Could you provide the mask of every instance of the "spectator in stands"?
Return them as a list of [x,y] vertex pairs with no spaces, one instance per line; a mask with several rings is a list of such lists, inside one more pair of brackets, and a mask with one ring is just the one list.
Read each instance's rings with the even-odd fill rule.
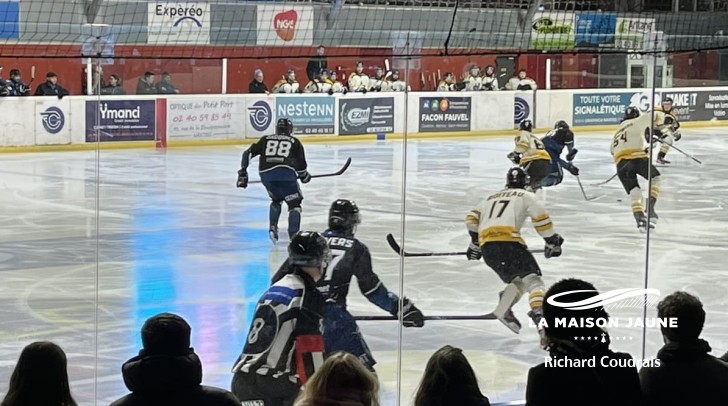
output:
[[10,78],[6,81],[5,86],[3,90],[4,95],[9,96],[30,96],[30,87],[22,81],[21,73],[19,69],[11,69],[10,74]]
[[[559,298],[561,302],[573,303],[595,297],[598,293],[592,284],[578,279],[564,279],[554,284],[546,293],[543,303],[543,314],[546,325],[544,333],[549,354],[547,361],[530,369],[527,382],[526,399],[527,406],[608,406],[639,406],[641,397],[639,378],[631,356],[625,353],[616,353],[610,350],[610,337],[607,331],[597,326],[600,319],[607,323],[609,315],[602,306],[581,310],[577,310],[554,306],[548,299],[557,294],[576,291]],[[579,327],[590,318],[595,325],[591,327]],[[556,319],[564,321],[566,325],[556,325]],[[603,366],[611,363],[617,366]]]
[[327,59],[325,55],[325,47],[321,44],[317,49],[316,56],[310,59],[307,65],[306,71],[309,81],[314,81],[320,74],[320,72],[327,70]]
[[54,343],[41,341],[32,343],[25,347],[22,351],[11,377],[7,393],[0,406],[76,406],[77,404],[73,398],[70,391],[67,369],[67,360],[66,355],[62,349]]
[[201,385],[202,377],[202,368],[201,361],[190,346],[191,327],[184,319],[177,315],[169,313],[161,313],[147,319],[141,330],[141,336],[143,348],[136,357],[132,358],[122,365],[122,372],[125,384],[131,393],[113,402],[111,406],[164,405],[189,406],[240,406],[240,402],[228,391],[218,388]]
[[299,84],[296,79],[296,75],[294,69],[289,69],[285,77],[278,81],[273,87],[272,92],[275,93],[285,93],[289,94],[294,93],[301,93],[301,89]]
[[446,345],[434,353],[428,361],[414,401],[414,406],[446,406],[450,405],[467,406],[490,406],[489,400],[480,391],[475,373],[461,349]]
[[114,73],[109,76],[109,84],[101,89],[101,95],[126,95],[126,92],[122,86],[120,77]]
[[264,75],[262,69],[256,69],[254,73],[254,79],[250,82],[249,87],[249,93],[254,94],[269,94],[269,90],[264,82]]
[[728,384],[728,364],[709,354],[711,350],[708,342],[699,338],[703,328],[706,315],[701,302],[698,298],[685,292],[675,292],[662,300],[658,305],[658,318],[662,320],[676,320],[676,327],[660,326],[665,344],[656,354],[660,365],[644,366],[640,371],[644,406],[701,405],[728,405],[728,391],[723,385]]
[[161,78],[160,82],[156,83],[157,94],[180,94],[179,90],[171,81],[171,75],[167,72],[163,72]]
[[34,94],[36,96],[57,96],[59,99],[69,94],[69,91],[57,84],[57,75],[53,72],[48,72],[46,75],[46,82],[38,86]]
[[321,367],[317,370],[307,382],[301,394],[294,404],[296,406],[378,406],[378,392],[379,386],[377,378],[373,373],[369,371],[359,358],[351,354],[342,352],[336,352],[328,357]]
[[155,76],[154,73],[147,71],[144,75],[139,78],[137,88],[136,94],[140,95],[145,94],[157,94],[157,89],[154,83]]
[[532,78],[528,77],[527,73],[525,69],[520,69],[517,74],[512,77],[505,85],[506,89],[511,90],[517,90],[521,91],[536,90],[537,86],[536,82]]

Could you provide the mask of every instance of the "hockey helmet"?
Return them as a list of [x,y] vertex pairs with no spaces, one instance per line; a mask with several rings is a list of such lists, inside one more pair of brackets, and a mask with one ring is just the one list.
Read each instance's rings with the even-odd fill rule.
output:
[[521,130],[531,132],[533,128],[533,124],[531,120],[525,120],[520,123],[519,128]]
[[494,75],[495,73],[495,67],[492,65],[487,65],[485,69],[485,74],[489,76]]
[[640,116],[640,112],[638,108],[633,106],[629,106],[625,111],[625,114],[624,119],[631,119],[636,118]]
[[527,185],[529,181],[529,177],[525,170],[520,167],[513,167],[508,170],[507,177],[506,188],[515,188],[522,189]]
[[[672,107],[674,102],[672,98],[668,97],[665,97],[662,101],[661,106],[662,104],[663,110],[671,110]],[[667,108],[666,106],[667,104]]]
[[296,77],[295,70],[293,69],[289,69],[286,74],[286,79],[289,81],[294,81],[296,80],[295,75]]
[[289,259],[289,263],[301,267],[313,267],[322,269],[322,271],[326,268],[331,258],[331,254],[326,240],[322,235],[317,232],[305,231],[300,231],[292,237],[288,247]]
[[400,74],[399,71],[400,70],[393,70],[392,73],[392,79],[394,80],[398,79]]
[[475,77],[480,75],[480,68],[476,63],[469,68],[470,75]]
[[357,225],[361,223],[361,219],[358,207],[354,201],[343,199],[338,199],[332,203],[329,212],[329,218],[328,223],[329,229],[342,231],[349,235],[355,235]]
[[560,120],[555,123],[554,129],[562,129],[567,130],[569,129],[569,125],[563,120]]
[[286,118],[281,118],[277,120],[276,129],[276,134],[279,135],[291,135],[293,132],[293,125],[290,119]]

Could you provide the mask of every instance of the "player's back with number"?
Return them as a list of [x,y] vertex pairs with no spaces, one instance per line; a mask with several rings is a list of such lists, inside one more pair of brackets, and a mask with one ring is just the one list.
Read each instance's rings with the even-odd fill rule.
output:
[[251,146],[250,150],[253,157],[260,155],[259,164],[259,172],[262,173],[270,171],[277,168],[287,168],[294,172],[305,170],[307,168],[303,146],[299,140],[292,135],[280,134],[262,136],[260,140]]
[[523,189],[508,188],[493,194],[482,201],[479,206],[468,214],[465,220],[478,229],[478,239],[481,246],[487,242],[516,242],[525,244],[520,232],[527,217],[531,217],[538,232],[551,228],[551,221],[535,194]]
[[[648,154],[645,151],[645,144],[646,140],[649,136],[653,122],[650,114],[642,114],[637,117],[625,119],[620,125],[615,134],[611,146],[610,151],[614,158],[616,164],[624,159],[630,159],[647,158]],[[656,114],[656,121],[661,119]],[[660,114],[664,117],[664,112]]]

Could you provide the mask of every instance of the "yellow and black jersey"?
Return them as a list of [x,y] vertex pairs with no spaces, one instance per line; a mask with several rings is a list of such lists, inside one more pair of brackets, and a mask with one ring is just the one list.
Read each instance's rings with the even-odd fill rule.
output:
[[650,114],[642,114],[638,117],[624,120],[620,125],[613,138],[610,150],[616,164],[624,159],[633,159],[648,158],[645,144],[650,135],[651,128],[659,128],[665,131],[672,131],[665,123],[666,114],[660,111],[654,110],[654,122]]
[[486,198],[475,208],[468,213],[465,220],[466,225],[469,231],[478,233],[479,245],[489,242],[517,242],[525,246],[525,242],[521,236],[520,231],[526,218],[530,217],[536,230],[542,237],[547,238],[555,234],[552,222],[549,216],[535,194],[523,189],[513,189],[509,188],[496,193]]
[[515,140],[515,152],[521,155],[520,163],[522,167],[529,162],[537,160],[546,160],[550,162],[550,156],[545,149],[543,142],[528,131],[521,130]]

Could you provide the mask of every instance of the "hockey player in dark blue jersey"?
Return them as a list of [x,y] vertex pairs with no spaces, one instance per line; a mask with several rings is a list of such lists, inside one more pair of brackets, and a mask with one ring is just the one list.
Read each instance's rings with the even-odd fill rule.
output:
[[269,214],[269,236],[275,244],[278,239],[278,223],[282,208],[282,202],[286,202],[288,209],[288,233],[290,238],[300,229],[301,215],[301,205],[303,197],[298,184],[298,178],[303,183],[308,183],[311,177],[307,170],[304,148],[300,141],[292,135],[293,131],[292,122],[286,118],[282,118],[277,121],[276,134],[263,136],[243,153],[241,163],[241,168],[238,172],[237,187],[246,188],[248,184],[247,168],[251,158],[260,155],[259,164],[259,171],[262,183],[266,188],[271,199]]
[[[554,129],[548,132],[542,139],[544,145],[551,158],[551,171],[542,181],[542,186],[554,186],[560,184],[563,179],[563,172],[562,168],[575,176],[579,176],[579,170],[572,162],[578,151],[574,146],[574,134],[565,121],[561,120],[555,124]],[[560,156],[565,146],[568,151],[565,162]]]
[[[399,297],[387,289],[372,268],[371,256],[368,247],[354,237],[360,218],[359,210],[354,201],[339,199],[332,203],[329,213],[329,228],[322,234],[328,243],[332,258],[324,277],[317,282],[318,289],[326,298],[324,321],[324,338],[326,354],[331,354],[338,351],[348,352],[360,358],[365,365],[372,370],[376,362],[363,338],[354,318],[347,310],[347,298],[352,276],[356,276],[359,288],[369,301],[396,317],[402,314],[404,327],[423,327],[424,317],[421,311],[407,298],[402,298],[402,307],[399,306]],[[279,278],[282,273],[280,269],[273,279]]]

